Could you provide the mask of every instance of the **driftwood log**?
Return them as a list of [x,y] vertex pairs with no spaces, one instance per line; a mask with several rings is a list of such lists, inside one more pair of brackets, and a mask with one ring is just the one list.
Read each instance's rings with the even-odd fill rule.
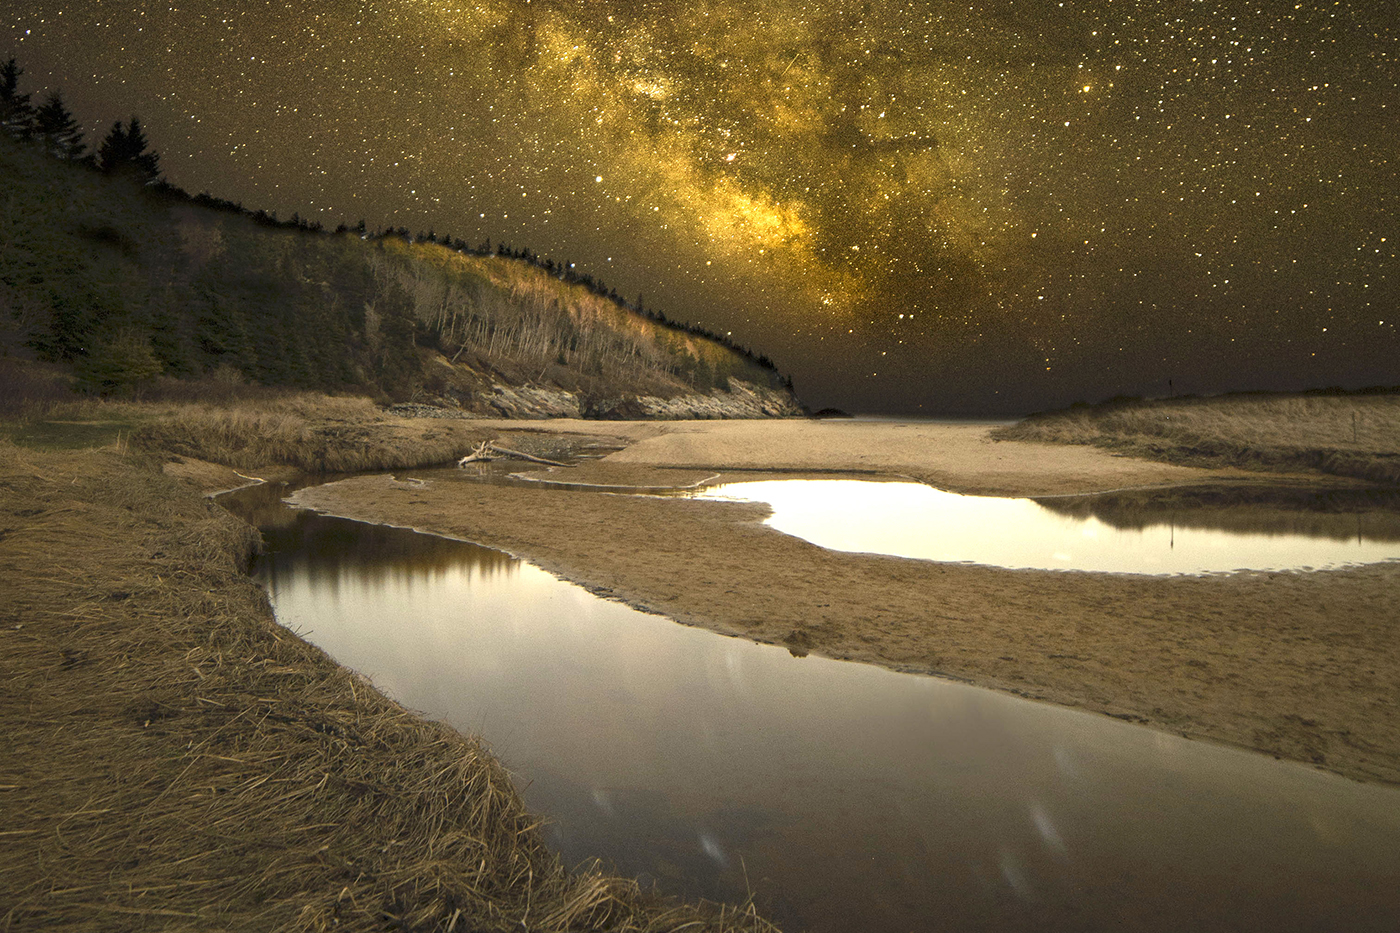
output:
[[500,447],[490,440],[480,443],[472,453],[465,456],[458,461],[458,467],[464,467],[471,462],[489,462],[500,457],[507,457],[554,466],[568,466],[568,464]]

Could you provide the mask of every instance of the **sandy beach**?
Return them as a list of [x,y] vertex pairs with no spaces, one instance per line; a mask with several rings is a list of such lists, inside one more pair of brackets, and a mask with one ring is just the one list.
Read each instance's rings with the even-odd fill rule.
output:
[[[603,595],[725,634],[786,645],[792,650],[947,677],[1309,763],[1361,780],[1400,782],[1400,647],[1394,638],[1400,619],[1400,563],[1312,573],[1249,572],[1203,577],[1166,577],[1001,569],[828,551],[764,526],[766,506],[615,495],[548,484],[486,485],[443,474],[423,485],[403,481],[404,474],[359,477],[296,493],[298,504],[343,516],[465,538],[512,552]],[[550,435],[541,442],[620,447],[602,459],[534,476],[569,484],[685,485],[751,473],[875,475],[912,478],[956,492],[1027,496],[1204,484],[1338,486],[1336,477],[1200,469],[1115,456],[1095,448],[991,440],[988,425],[795,420],[770,422],[578,422],[479,424],[521,437],[522,430]]]

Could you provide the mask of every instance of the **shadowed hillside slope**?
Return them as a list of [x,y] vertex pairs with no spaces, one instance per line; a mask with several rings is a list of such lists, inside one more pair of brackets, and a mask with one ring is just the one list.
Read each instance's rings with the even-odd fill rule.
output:
[[160,378],[206,379],[339,390],[362,390],[401,401],[425,401],[482,414],[529,416],[717,417],[795,414],[799,410],[789,386],[768,361],[696,331],[639,313],[560,267],[411,238],[404,230],[381,237],[353,231],[327,233],[159,186],[144,186],[50,158],[34,147],[0,138],[0,354],[69,364],[80,387],[104,394],[129,392]]

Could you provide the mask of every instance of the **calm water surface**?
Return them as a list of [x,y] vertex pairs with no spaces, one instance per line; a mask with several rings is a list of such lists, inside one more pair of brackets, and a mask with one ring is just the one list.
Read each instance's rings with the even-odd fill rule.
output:
[[1400,930],[1400,790],[1352,783],[1295,765],[937,679],[810,657],[692,629],[603,600],[497,551],[412,532],[293,512],[275,504],[279,489],[248,490],[231,505],[263,526],[271,551],[255,571],[271,593],[279,619],[410,706],[484,736],[515,774],[530,807],[550,818],[549,840],[570,863],[595,855],[680,895],[735,899],[753,890],[760,905],[792,931],[1057,930]]
[[932,561],[977,563],[1003,567],[1147,574],[1197,574],[1245,569],[1276,571],[1331,568],[1400,559],[1400,524],[1391,513],[1363,508],[1345,512],[1304,512],[1277,504],[1253,502],[1233,505],[1225,520],[1213,524],[1196,508],[1140,503],[1135,513],[1122,502],[1097,514],[1066,504],[1072,500],[985,497],[954,494],[920,483],[827,479],[819,480],[771,480],[718,484],[695,493],[696,498],[759,501],[774,509],[766,524],[831,550],[888,554]]

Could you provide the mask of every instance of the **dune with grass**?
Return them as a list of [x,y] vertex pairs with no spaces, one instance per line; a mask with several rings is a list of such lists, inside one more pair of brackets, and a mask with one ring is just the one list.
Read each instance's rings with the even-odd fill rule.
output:
[[1098,446],[1108,450],[1161,461],[1208,466],[1229,466],[1260,471],[1310,471],[1400,486],[1400,390],[1296,394],[1245,393],[1209,398],[1187,397],[1150,400],[1131,399],[1038,414],[997,430],[995,437],[1005,440],[1028,440],[1058,444]]

